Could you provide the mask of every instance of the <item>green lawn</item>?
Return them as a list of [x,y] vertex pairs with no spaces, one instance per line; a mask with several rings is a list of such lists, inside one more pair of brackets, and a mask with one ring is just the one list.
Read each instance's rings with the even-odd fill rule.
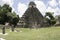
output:
[[[23,31],[21,32],[10,32],[10,29],[6,29],[6,33],[7,31],[8,35],[1,35],[0,33],[0,38],[3,38],[7,40],[60,40],[60,27],[52,27],[48,28],[44,28],[34,29],[31,30],[27,28],[17,28],[16,31],[17,29]],[[0,32],[1,34],[1,30]]]

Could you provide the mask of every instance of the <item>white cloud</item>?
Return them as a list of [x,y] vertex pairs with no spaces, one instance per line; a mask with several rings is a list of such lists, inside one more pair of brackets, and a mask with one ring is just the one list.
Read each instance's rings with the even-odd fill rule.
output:
[[23,3],[18,3],[18,7],[17,8],[19,16],[21,17],[26,10],[27,9],[27,5]]
[[59,7],[60,5],[60,0],[59,1]]
[[14,4],[13,0],[0,0],[0,5],[7,4],[9,4],[10,7],[12,7],[12,12],[16,10],[13,8],[13,2]]
[[56,7],[58,4],[56,0],[51,0],[48,2],[49,6],[54,7]]
[[54,12],[55,11],[52,7],[48,7],[46,10],[46,12]]
[[57,6],[56,8],[48,7],[46,10],[46,12],[54,12],[54,16],[59,15],[60,15],[60,10]]
[[60,5],[60,0],[59,3]]
[[46,8],[45,4],[41,1],[35,1],[35,3],[40,12],[44,15],[45,15]]
[[39,1],[37,0],[29,0],[32,1]]
[[13,2],[13,0],[0,0],[0,5],[7,4],[9,4],[12,8]]
[[60,15],[60,10],[57,6],[57,8],[55,8],[55,14],[53,15]]
[[59,15],[60,15],[60,8],[57,6],[60,5],[60,0],[59,1],[58,3],[56,0],[50,0],[48,3],[49,5],[47,9],[45,10],[48,12],[54,12],[54,16]]

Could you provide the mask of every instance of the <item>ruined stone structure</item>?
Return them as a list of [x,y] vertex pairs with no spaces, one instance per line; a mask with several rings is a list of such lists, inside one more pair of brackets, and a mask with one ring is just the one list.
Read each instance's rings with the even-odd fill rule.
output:
[[46,22],[47,21],[43,21],[45,20],[43,16],[40,12],[36,7],[36,4],[34,2],[30,2],[28,6],[28,8],[25,12],[23,16],[21,17],[21,21],[22,19],[24,23],[24,27],[26,27],[29,28],[27,27],[32,28],[36,28],[43,27]]

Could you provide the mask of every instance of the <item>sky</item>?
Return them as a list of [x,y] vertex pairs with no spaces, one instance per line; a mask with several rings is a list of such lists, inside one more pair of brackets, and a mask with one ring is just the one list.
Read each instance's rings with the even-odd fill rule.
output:
[[9,6],[12,7],[12,11],[15,11],[20,17],[24,14],[28,7],[29,2],[31,1],[35,2],[36,6],[38,9],[42,14],[43,15],[45,15],[46,12],[54,12],[53,16],[54,14],[54,16],[59,15],[60,15],[60,0],[0,0],[0,5],[7,4],[11,5]]

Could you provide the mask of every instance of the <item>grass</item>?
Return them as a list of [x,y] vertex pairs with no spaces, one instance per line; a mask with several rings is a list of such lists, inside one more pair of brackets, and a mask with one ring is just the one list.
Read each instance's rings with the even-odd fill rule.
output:
[[[0,38],[3,38],[7,40],[60,40],[60,27],[51,27],[47,28],[43,28],[35,29],[30,30],[29,28],[16,28],[17,31],[17,29],[23,31],[21,32],[10,32],[10,29],[6,29],[6,33],[7,31],[8,35],[1,35],[0,33]],[[0,31],[1,33],[1,28]]]

